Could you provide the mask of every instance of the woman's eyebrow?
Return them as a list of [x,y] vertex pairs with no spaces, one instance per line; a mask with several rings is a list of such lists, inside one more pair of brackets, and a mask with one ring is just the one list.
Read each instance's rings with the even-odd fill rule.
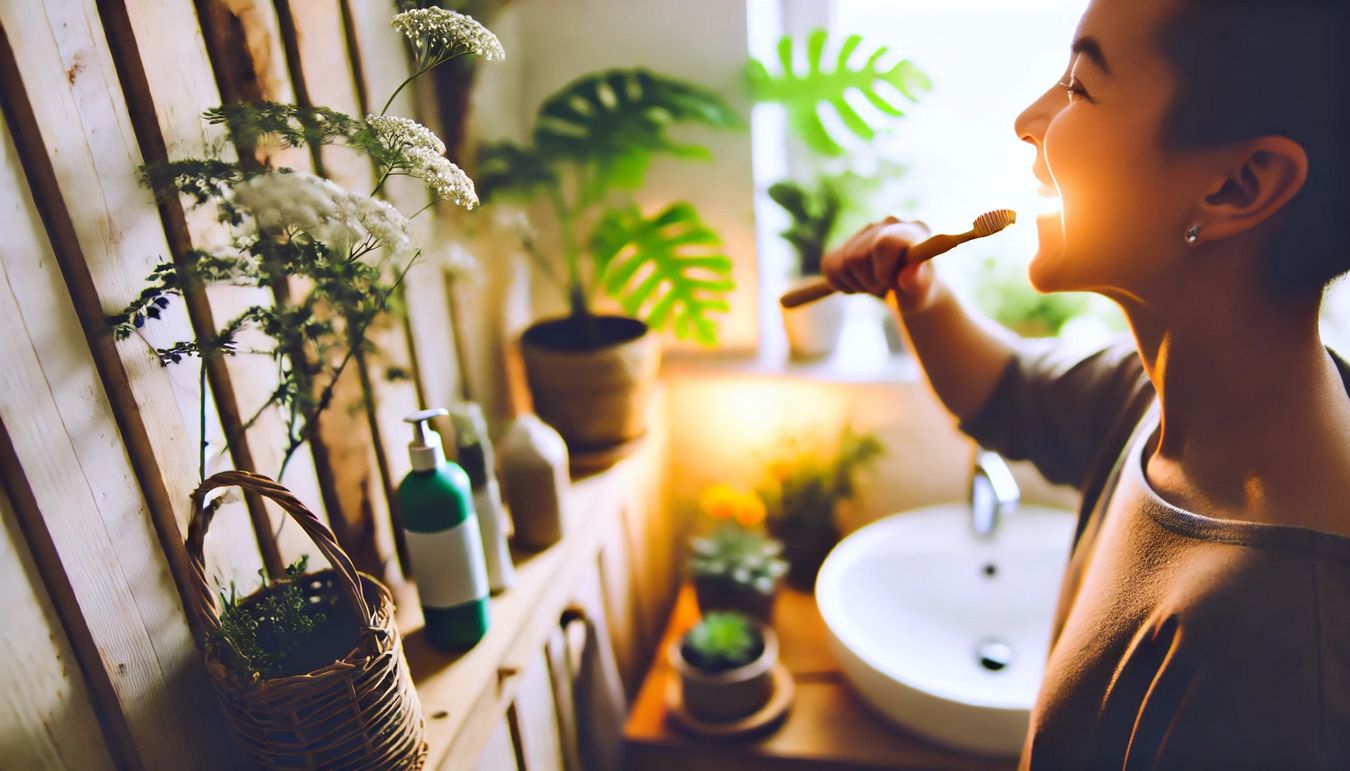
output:
[[1074,54],[1083,54],[1093,61],[1104,73],[1110,75],[1111,71],[1099,42],[1091,36],[1084,36],[1077,39],[1072,43],[1071,50]]

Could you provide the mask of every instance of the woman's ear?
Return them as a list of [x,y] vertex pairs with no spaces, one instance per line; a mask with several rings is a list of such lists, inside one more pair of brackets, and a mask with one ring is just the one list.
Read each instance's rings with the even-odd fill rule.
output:
[[1301,189],[1306,179],[1308,167],[1307,155],[1300,144],[1286,137],[1271,135],[1243,143],[1240,149],[1228,156],[1231,160],[1227,174],[1216,181],[1202,201],[1198,219],[1203,225],[1204,240],[1209,241],[1230,237],[1250,230],[1279,212]]

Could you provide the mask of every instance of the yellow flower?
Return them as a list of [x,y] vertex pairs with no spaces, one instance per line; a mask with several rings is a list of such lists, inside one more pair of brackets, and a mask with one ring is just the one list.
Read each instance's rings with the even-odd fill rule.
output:
[[762,500],[754,494],[746,493],[741,496],[736,510],[735,517],[738,523],[746,527],[755,527],[764,521],[766,516],[766,508]]
[[775,480],[782,481],[792,474],[795,465],[791,459],[781,458],[770,462],[768,469],[769,473]]
[[735,515],[737,500],[739,493],[729,486],[724,484],[718,484],[707,489],[700,497],[700,508],[707,514],[716,519],[730,519]]

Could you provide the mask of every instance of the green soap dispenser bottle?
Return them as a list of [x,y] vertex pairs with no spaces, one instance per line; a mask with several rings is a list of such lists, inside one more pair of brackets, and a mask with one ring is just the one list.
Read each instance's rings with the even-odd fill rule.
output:
[[411,414],[404,419],[413,426],[414,438],[409,447],[413,470],[403,479],[397,491],[409,553],[422,605],[428,639],[435,647],[460,651],[472,647],[486,634],[489,620],[489,586],[478,521],[469,476],[459,465],[446,461],[439,435],[426,430],[425,421],[448,414],[446,409],[431,409]]

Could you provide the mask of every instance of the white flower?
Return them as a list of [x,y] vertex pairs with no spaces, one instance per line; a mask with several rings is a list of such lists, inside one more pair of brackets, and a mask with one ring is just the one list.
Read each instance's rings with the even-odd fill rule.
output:
[[390,23],[405,35],[417,50],[420,58],[427,51],[433,51],[433,56],[441,55],[436,49],[452,52],[456,49],[463,48],[488,60],[504,59],[504,51],[498,38],[478,21],[464,14],[440,8],[411,9],[395,15]]
[[304,233],[336,253],[345,254],[358,245],[371,241],[385,249],[390,256],[401,257],[412,251],[407,218],[387,203],[349,191],[328,180],[303,172],[270,172],[257,175],[234,186],[231,193],[235,205],[249,212],[260,231],[275,234],[290,230]]
[[421,148],[406,150],[406,171],[413,176],[422,179],[427,188],[437,199],[450,201],[467,209],[471,209],[477,206],[479,202],[473,181],[457,165],[440,155]]
[[478,283],[481,278],[481,267],[478,260],[470,252],[457,242],[451,242],[439,253],[437,261],[442,267],[449,281],[456,283],[467,281],[471,283]]
[[439,156],[446,152],[446,146],[430,129],[410,119],[397,116],[385,116],[367,115],[366,122],[379,138],[384,146],[390,150],[409,149],[421,149]]

